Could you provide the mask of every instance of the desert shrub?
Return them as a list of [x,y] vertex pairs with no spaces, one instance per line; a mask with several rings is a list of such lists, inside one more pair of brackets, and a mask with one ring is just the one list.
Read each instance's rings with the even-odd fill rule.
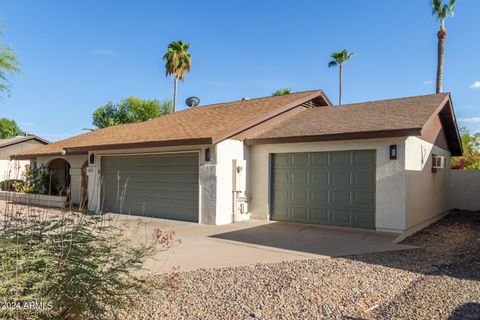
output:
[[0,227],[0,303],[4,304],[0,310],[0,318],[31,319],[105,319],[114,310],[126,307],[139,295],[148,293],[153,287],[168,286],[168,283],[151,282],[150,278],[141,276],[139,272],[145,260],[160,250],[167,250],[173,243],[174,233],[155,229],[150,240],[136,245],[130,243],[125,235],[127,231],[125,225],[120,225],[106,215],[91,215],[74,212],[60,211],[53,213],[47,209],[16,207],[6,207]]
[[0,190],[5,191],[19,191],[23,189],[25,182],[21,180],[15,179],[8,179],[10,180],[5,180],[0,182]]

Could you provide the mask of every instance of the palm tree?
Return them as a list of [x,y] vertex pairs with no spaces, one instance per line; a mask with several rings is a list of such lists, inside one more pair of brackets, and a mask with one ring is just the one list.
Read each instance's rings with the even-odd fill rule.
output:
[[21,74],[20,65],[19,59],[13,50],[9,47],[3,44],[3,33],[0,27],[0,93],[5,92],[9,94],[10,84],[7,78],[7,74],[13,75],[16,74]]
[[351,52],[348,52],[347,49],[346,49],[339,52],[335,52],[331,54],[331,58],[334,58],[328,63],[328,67],[333,67],[338,65],[339,67],[339,105],[342,105],[342,80],[343,64],[349,60],[353,55],[355,53]]
[[272,92],[272,96],[278,96],[287,95],[292,93],[292,90],[288,88],[282,88],[284,89],[280,89],[276,90],[273,94]]
[[173,112],[176,112],[177,83],[178,79],[184,81],[185,73],[190,71],[191,67],[191,56],[188,51],[190,44],[184,42],[180,40],[181,41],[172,42],[168,45],[168,49],[163,58],[166,63],[166,76],[173,75],[174,81],[174,89],[173,108]]
[[450,0],[448,4],[443,4],[443,0],[432,0],[432,14],[436,20],[440,22],[440,29],[437,34],[438,38],[438,47],[437,52],[438,56],[437,67],[436,93],[441,93],[442,91],[443,78],[444,62],[444,46],[445,40],[447,33],[445,26],[445,21],[448,16],[454,16],[454,5],[456,0]]

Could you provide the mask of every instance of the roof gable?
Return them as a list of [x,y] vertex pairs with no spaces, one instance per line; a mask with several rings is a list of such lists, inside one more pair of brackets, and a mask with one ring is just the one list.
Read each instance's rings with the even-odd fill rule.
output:
[[24,154],[16,155],[17,158],[43,154],[57,154],[65,150],[69,153],[85,152],[89,150],[145,147],[194,144],[208,144],[217,143],[247,128],[254,126],[294,107],[313,99],[321,99],[324,105],[328,105],[329,101],[321,90],[313,90],[280,96],[260,98],[215,104],[183,110],[175,113],[153,119],[145,122],[119,125],[106,128],[87,133],[32,150]]
[[3,148],[16,144],[32,140],[35,140],[43,144],[47,144],[50,143],[46,140],[35,135],[27,135],[23,136],[20,136],[3,139],[0,139],[0,148]]
[[308,109],[293,116],[281,122],[269,130],[248,138],[246,144],[273,143],[303,141],[358,139],[400,136],[421,136],[425,124],[433,117],[440,115],[447,139],[449,144],[449,148],[453,155],[457,154],[460,143],[456,137],[458,133],[449,94],[446,93],[395,99],[383,100],[324,108]]

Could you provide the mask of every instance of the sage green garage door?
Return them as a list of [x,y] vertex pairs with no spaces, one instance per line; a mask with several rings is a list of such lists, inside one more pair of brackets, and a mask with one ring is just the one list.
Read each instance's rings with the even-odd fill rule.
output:
[[374,150],[356,151],[275,154],[272,157],[271,211],[273,220],[352,227],[369,228],[375,228],[375,199],[376,163]]
[[102,175],[104,180],[103,184],[104,212],[116,212],[198,222],[199,184],[198,172],[199,168],[197,153],[180,153],[178,154],[122,156],[110,156],[101,158]]

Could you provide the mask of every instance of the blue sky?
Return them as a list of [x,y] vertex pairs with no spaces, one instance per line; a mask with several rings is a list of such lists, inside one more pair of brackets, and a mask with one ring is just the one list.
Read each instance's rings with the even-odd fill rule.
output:
[[[436,51],[438,25],[432,18],[428,0],[380,1],[277,1],[128,1],[124,0],[40,1],[0,1],[0,15],[3,21],[5,42],[14,48],[21,60],[24,75],[12,78],[11,96],[0,101],[1,117],[13,118],[25,131],[38,134],[50,140],[57,140],[81,133],[81,129],[91,127],[91,114],[98,106],[130,96],[163,99],[172,97],[173,80],[165,77],[162,56],[169,42],[181,39],[191,44],[192,71],[179,86],[179,107],[184,108],[185,97],[196,95],[205,104],[269,95],[278,88],[288,87],[295,91],[322,88],[333,101],[338,101],[338,70],[327,68],[330,53],[346,48],[356,53],[344,70],[344,103],[433,93],[435,89]],[[478,29],[479,0],[462,0],[457,3],[455,17],[447,20],[446,60],[444,91],[451,91],[460,126],[467,126],[473,131],[480,131],[480,88],[473,89],[475,82],[480,80],[480,37]]]

